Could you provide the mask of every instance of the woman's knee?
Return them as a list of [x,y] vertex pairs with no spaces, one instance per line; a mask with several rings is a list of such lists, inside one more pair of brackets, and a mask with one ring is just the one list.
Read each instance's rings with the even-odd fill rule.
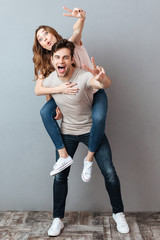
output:
[[93,104],[92,109],[92,119],[93,123],[97,124],[95,125],[99,124],[97,125],[101,124],[105,124],[106,118],[108,107],[108,105],[107,98],[102,97],[98,96],[98,98],[96,97]]
[[48,114],[48,110],[46,106],[45,105],[41,108],[40,113],[41,117],[43,118]]
[[94,123],[97,127],[99,125],[100,126],[104,125],[106,120],[106,114],[102,113],[103,114],[92,114],[92,117],[93,125]]
[[42,119],[44,119],[48,117],[54,117],[56,115],[55,110],[57,106],[56,105],[55,103],[52,99],[50,100],[44,105],[40,111],[40,116],[41,114]]

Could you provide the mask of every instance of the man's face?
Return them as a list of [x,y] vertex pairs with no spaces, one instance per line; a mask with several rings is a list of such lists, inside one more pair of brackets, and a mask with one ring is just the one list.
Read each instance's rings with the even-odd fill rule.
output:
[[68,48],[64,48],[57,50],[53,55],[53,65],[57,73],[58,77],[68,77],[70,74],[72,66],[73,60],[72,58],[71,60],[71,56],[70,51]]

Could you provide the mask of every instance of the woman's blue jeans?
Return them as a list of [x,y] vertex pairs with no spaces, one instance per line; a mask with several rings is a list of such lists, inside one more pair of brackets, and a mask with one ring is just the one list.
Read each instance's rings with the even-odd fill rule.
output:
[[[109,195],[110,200],[112,207],[113,213],[123,212],[124,210],[121,196],[120,185],[119,179],[117,175],[114,167],[112,162],[112,158],[110,146],[107,138],[105,134],[104,133],[100,143],[100,144],[97,150],[94,155],[98,165],[104,178],[105,184],[106,189]],[[53,213],[53,217],[63,218],[64,216],[66,199],[68,191],[68,177],[70,170],[71,167],[69,167],[64,170],[55,176],[54,180],[53,191],[54,196],[53,198],[54,200],[53,204],[54,208]],[[71,157],[73,157],[75,153],[79,143],[82,142],[88,147],[90,134],[88,133],[89,134],[78,135],[80,136],[74,135],[62,135],[63,140],[68,153]],[[60,158],[59,157],[57,150],[56,153],[56,159]],[[96,187],[95,189],[95,195],[96,193]]]
[[[95,152],[99,145],[103,136],[105,129],[105,125],[108,106],[108,102],[107,97],[105,92],[102,88],[101,90],[97,91],[94,95],[92,107],[92,128],[91,126],[89,141],[88,148],[91,152]],[[42,120],[47,131],[57,150],[61,149],[65,147],[65,145],[62,138],[59,126],[57,122],[54,118],[56,115],[55,110],[57,106],[53,98],[52,98],[44,105],[40,112]]]

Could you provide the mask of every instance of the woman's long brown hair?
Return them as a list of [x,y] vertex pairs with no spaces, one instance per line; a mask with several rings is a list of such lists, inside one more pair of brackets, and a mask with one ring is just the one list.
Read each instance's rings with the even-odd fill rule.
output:
[[50,73],[54,71],[54,68],[51,63],[51,51],[44,49],[39,43],[37,37],[37,32],[42,28],[46,31],[52,34],[56,37],[57,41],[63,38],[58,34],[56,30],[51,27],[42,25],[38,27],[35,32],[35,37],[33,47],[33,54],[34,54],[33,58],[34,66],[35,80],[37,80],[39,74],[43,75],[43,77],[47,77]]

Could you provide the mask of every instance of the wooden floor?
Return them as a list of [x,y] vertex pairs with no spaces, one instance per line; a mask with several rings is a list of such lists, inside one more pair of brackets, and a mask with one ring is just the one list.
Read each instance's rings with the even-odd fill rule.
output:
[[[121,234],[117,232],[115,223],[110,213],[83,212],[67,212],[64,219],[64,223],[65,227],[62,232],[61,235],[55,238],[57,240],[119,240],[160,240],[160,213],[126,213],[126,218],[128,222],[130,229],[130,234]],[[0,240],[42,240],[53,239],[52,237],[48,237],[47,231],[52,221],[52,212],[33,212],[29,211],[21,212],[0,212]]]

